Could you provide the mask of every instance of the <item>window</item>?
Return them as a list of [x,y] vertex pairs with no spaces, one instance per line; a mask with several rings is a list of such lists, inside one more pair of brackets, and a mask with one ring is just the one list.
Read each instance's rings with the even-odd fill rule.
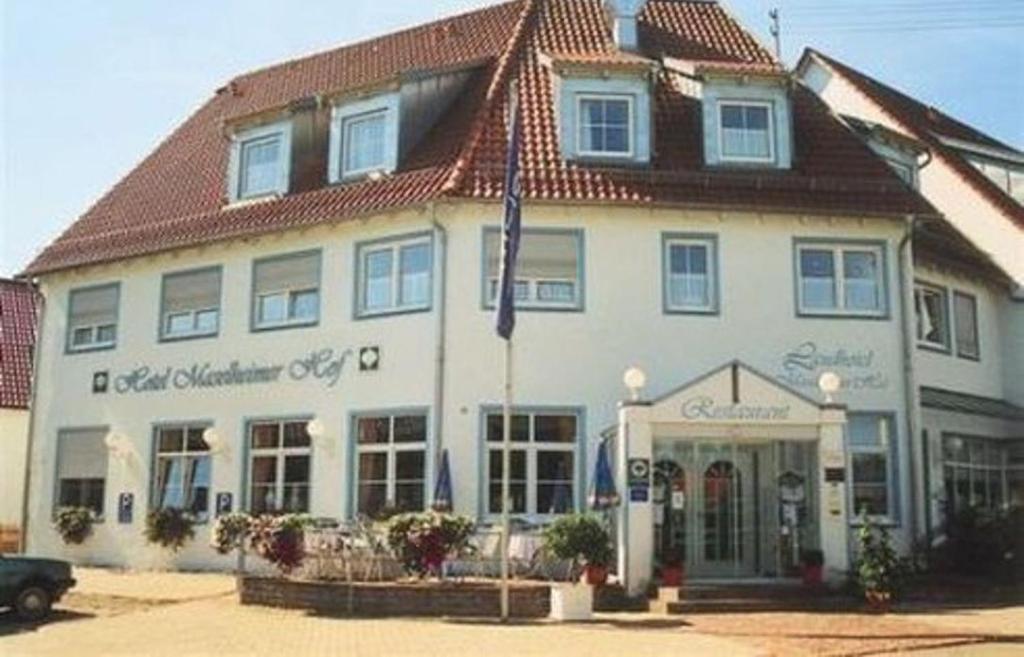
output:
[[[582,233],[577,231],[548,231],[523,229],[516,271],[515,294],[521,308],[582,309],[583,292],[581,279],[582,247]],[[497,229],[487,229],[484,234],[486,288],[486,306],[493,307],[497,295],[501,244],[501,232]]]
[[67,350],[77,352],[116,347],[119,294],[119,285],[115,283],[106,285],[72,290],[69,299],[68,337]]
[[356,421],[357,479],[357,513],[374,517],[387,506],[406,511],[419,511],[425,508],[427,420],[426,414],[385,415],[359,416]]
[[977,303],[975,297],[966,293],[956,291],[953,296],[953,308],[955,323],[957,355],[964,358],[973,359],[979,359],[980,355],[977,316]]
[[943,462],[946,499],[949,511],[955,512],[966,509],[1003,510],[1009,507],[1018,507],[1024,504],[1024,441],[1012,441],[948,434],[943,434]]
[[1024,164],[1015,164],[994,160],[990,160],[973,157],[967,158],[972,165],[980,171],[993,183],[1018,203],[1024,205]]
[[633,152],[632,140],[633,112],[632,98],[628,96],[588,96],[580,95],[578,99],[578,126],[577,149],[579,155],[605,157],[631,157]]
[[682,312],[713,312],[717,311],[716,239],[709,237],[668,236],[664,243],[665,291],[666,307],[669,311]]
[[[511,417],[510,480],[511,513],[541,515],[571,513],[576,507],[575,487],[576,449],[579,439],[579,419],[576,413],[515,413]],[[501,513],[503,418],[501,412],[490,412],[485,416],[487,482],[487,511],[492,514]]]
[[106,428],[60,430],[58,434],[57,475],[57,508],[66,507],[82,507],[90,509],[97,517],[102,517],[104,510],[105,482],[107,467],[107,450],[104,440],[107,432]]
[[901,161],[890,158],[884,158],[889,167],[894,171],[901,180],[909,186],[915,187],[915,173],[913,167]]
[[306,428],[307,420],[255,422],[249,426],[249,464],[248,477],[250,493],[249,502],[249,511],[254,514],[283,512],[296,513],[308,513],[310,508],[311,442]]
[[945,351],[949,349],[949,328],[946,292],[944,288],[922,284],[916,284],[914,297],[916,318],[916,333],[918,344],[922,346],[939,349]]
[[774,160],[774,133],[771,114],[772,107],[770,103],[738,102],[720,102],[718,106],[719,110],[720,140],[720,151],[723,160],[758,162],[770,162]]
[[273,194],[286,194],[289,188],[291,148],[291,122],[280,122],[238,132],[235,136],[231,156],[231,177],[229,188],[230,200],[235,201],[256,198]]
[[385,137],[387,114],[384,110],[348,117],[343,120],[342,158],[343,164],[342,176],[355,175],[385,168],[386,164]]
[[216,335],[219,329],[219,312],[221,289],[221,269],[217,267],[198,270],[168,274],[163,277],[161,306],[162,311],[160,333],[161,339],[173,339]]
[[850,484],[851,510],[854,515],[865,513],[869,516],[876,516],[894,519],[896,515],[895,491],[896,483],[894,450],[895,446],[894,419],[892,415],[868,413],[849,413],[847,428],[847,440],[850,463]]
[[186,510],[198,520],[204,521],[208,514],[211,479],[211,462],[210,449],[203,437],[206,425],[162,426],[156,429],[151,505],[154,509],[177,508]]
[[882,316],[885,311],[885,296],[883,262],[883,252],[880,246],[812,244],[797,244],[799,278],[798,293],[798,306],[800,314],[810,315],[817,314],[831,315],[838,314],[856,316]]
[[299,253],[257,260],[254,264],[253,328],[260,329],[315,324],[319,318],[320,251]]
[[362,316],[407,310],[428,309],[431,301],[431,281],[432,249],[429,237],[419,237],[411,239],[363,245],[358,248],[358,301],[357,315]]

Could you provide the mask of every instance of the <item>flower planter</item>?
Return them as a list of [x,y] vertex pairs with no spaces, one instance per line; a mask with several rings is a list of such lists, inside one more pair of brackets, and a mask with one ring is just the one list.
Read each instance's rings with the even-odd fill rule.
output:
[[865,597],[868,603],[868,607],[870,611],[881,614],[888,613],[891,607],[891,593],[886,591],[877,591],[869,590],[865,592]]
[[592,586],[596,586],[606,584],[608,577],[608,567],[605,565],[587,565],[584,572],[585,576],[585,583]]
[[661,570],[661,584],[665,587],[673,587],[677,588],[683,586],[685,575],[684,566],[663,566]]
[[583,621],[592,619],[593,607],[593,587],[585,584],[575,583],[553,583],[550,590],[551,600],[550,618],[561,621]]
[[823,566],[819,565],[806,565],[806,564],[801,567],[801,575],[804,587],[820,587],[823,582]]

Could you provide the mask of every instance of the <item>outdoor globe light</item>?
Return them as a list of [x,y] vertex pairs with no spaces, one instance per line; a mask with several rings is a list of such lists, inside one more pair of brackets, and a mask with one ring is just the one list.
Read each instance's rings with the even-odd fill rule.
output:
[[636,366],[632,366],[626,370],[623,376],[623,383],[630,392],[632,401],[638,401],[642,390],[646,384],[646,375],[643,370]]
[[840,376],[836,373],[832,371],[826,371],[821,374],[818,380],[818,387],[825,394],[825,403],[832,403],[834,394],[840,390],[842,382]]
[[220,435],[219,435],[211,426],[203,431],[202,438],[209,448],[211,453],[220,453],[225,447],[224,443]]
[[326,434],[326,428],[321,420],[314,418],[307,423],[306,428],[307,433],[314,439],[320,439]]
[[104,438],[104,443],[113,457],[120,459],[125,459],[131,454],[131,447],[127,438],[122,434],[111,431]]

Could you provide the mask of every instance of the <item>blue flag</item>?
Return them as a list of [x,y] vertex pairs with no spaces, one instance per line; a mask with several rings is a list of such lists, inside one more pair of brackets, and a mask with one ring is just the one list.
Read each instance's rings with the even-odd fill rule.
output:
[[507,165],[504,189],[504,212],[499,280],[496,330],[499,336],[507,340],[511,338],[515,324],[515,269],[520,242],[521,224],[521,193],[519,163],[519,154],[521,137],[519,112],[515,110],[513,118],[507,158]]

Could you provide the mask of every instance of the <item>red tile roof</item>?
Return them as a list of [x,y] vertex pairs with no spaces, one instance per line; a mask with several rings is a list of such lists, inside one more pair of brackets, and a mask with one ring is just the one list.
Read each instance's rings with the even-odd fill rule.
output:
[[[38,273],[292,227],[344,220],[383,209],[416,204],[440,197],[497,199],[503,180],[508,81],[518,77],[524,122],[523,183],[527,199],[612,203],[646,202],[704,207],[863,214],[897,214],[933,211],[923,200],[911,192],[807,91],[794,87],[795,155],[792,171],[726,172],[703,168],[698,103],[680,93],[670,73],[659,72],[655,89],[656,142],[648,169],[606,169],[567,162],[560,156],[550,69],[543,62],[551,53],[580,62],[634,61],[616,49],[601,0],[517,0],[242,75],[225,86],[39,256],[28,269]],[[385,84],[410,71],[475,66],[479,70],[466,90],[434,128],[400,162],[397,171],[381,180],[315,188],[256,203],[225,208],[228,144],[224,123],[288,106],[298,100]],[[657,61],[667,57],[734,70],[765,71],[779,66],[772,56],[716,3],[706,1],[650,0],[639,20],[641,56]]]
[[0,408],[28,408],[31,393],[32,361],[36,335],[36,320],[39,298],[35,288],[25,282],[0,279]]
[[1024,208],[979,171],[956,150],[944,144],[940,138],[945,137],[1020,154],[1018,150],[914,98],[820,52],[809,49],[806,56],[816,57],[847,80],[862,93],[877,104],[912,135],[927,144],[934,156],[941,159],[956,171],[960,177],[982,194],[1007,217],[1024,229]]

